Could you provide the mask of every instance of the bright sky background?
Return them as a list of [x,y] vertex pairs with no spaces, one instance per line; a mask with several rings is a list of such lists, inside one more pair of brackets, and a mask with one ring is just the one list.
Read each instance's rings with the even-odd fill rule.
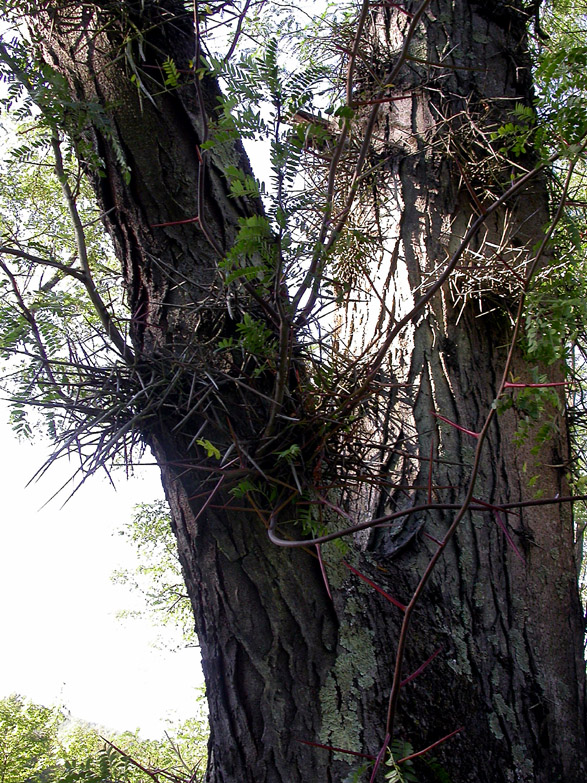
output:
[[0,485],[2,513],[0,519],[0,698],[15,692],[40,703],[65,705],[75,717],[116,730],[141,730],[146,736],[161,737],[167,718],[186,718],[194,714],[195,688],[203,682],[197,649],[186,649],[174,652],[154,647],[162,631],[144,620],[117,620],[116,611],[137,607],[137,600],[127,587],[111,584],[111,574],[117,567],[131,567],[137,561],[128,539],[116,533],[131,517],[134,504],[162,497],[158,468],[145,468],[141,476],[127,481],[121,470],[115,491],[102,476],[95,476],[62,508],[66,494],[41,508],[57,487],[70,476],[73,466],[55,464],[41,482],[24,487],[48,454],[48,442],[18,443],[7,422],[8,414],[3,403],[0,407]]

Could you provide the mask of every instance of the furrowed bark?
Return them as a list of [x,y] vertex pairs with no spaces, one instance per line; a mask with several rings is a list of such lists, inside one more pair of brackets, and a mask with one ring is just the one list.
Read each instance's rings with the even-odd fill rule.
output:
[[[442,644],[445,654],[412,687],[417,696],[400,699],[399,723],[409,737],[431,716],[451,715],[452,725],[436,723],[432,735],[441,736],[461,724],[466,725],[447,764],[457,780],[579,780],[584,774],[585,720],[582,621],[574,574],[572,517],[569,508],[557,505],[526,510],[506,521],[521,554],[509,543],[494,512],[468,514],[435,570],[416,613],[410,646],[420,644],[429,629],[437,629],[428,651]],[[373,142],[379,160],[385,160],[386,176],[377,178],[378,227],[389,252],[369,276],[386,284],[388,310],[401,317],[441,270],[472,221],[508,183],[492,151],[489,134],[507,121],[516,102],[532,105],[523,15],[500,4],[448,3],[432,5],[409,69],[391,92],[396,99],[381,110]],[[549,217],[544,183],[539,179],[488,221],[467,251],[457,276],[392,349],[390,368],[396,380],[409,384],[383,413],[395,434],[398,448],[413,452],[394,473],[402,481],[423,487],[415,500],[424,503],[431,474],[434,486],[450,487],[434,494],[438,500],[458,503],[468,485],[475,438],[431,414],[438,414],[473,433],[480,432],[500,384],[522,279]],[[536,455],[532,433],[523,445],[515,445],[520,418],[511,410],[493,422],[473,494],[493,505],[533,496],[531,476],[544,496],[557,497],[566,493],[567,438],[564,415],[556,415],[554,437]],[[412,574],[401,600],[413,590],[437,544],[422,538],[418,550],[394,556],[394,544],[385,531],[376,531],[367,545],[376,562],[389,568],[392,585]],[[383,61],[399,48],[406,23],[401,16],[383,10],[373,25],[372,46]],[[384,320],[370,318],[378,300],[367,300],[345,313],[347,341],[366,333],[368,340]],[[371,498],[377,515],[409,505],[402,492]],[[425,533],[441,541],[452,517],[441,513],[426,517]],[[516,351],[510,377],[525,378],[529,370],[521,351]],[[549,368],[549,381],[564,380],[556,368]],[[422,518],[405,523],[415,529]],[[486,762],[478,760],[481,745]],[[569,737],[576,746],[568,753]]]

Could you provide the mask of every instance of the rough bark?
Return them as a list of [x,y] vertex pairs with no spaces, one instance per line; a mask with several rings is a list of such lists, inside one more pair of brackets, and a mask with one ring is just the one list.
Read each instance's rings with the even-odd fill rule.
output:
[[[209,783],[287,783],[349,780],[357,760],[303,743],[322,743],[376,756],[382,746],[401,612],[346,569],[336,545],[323,546],[334,601],[327,594],[313,550],[282,550],[268,542],[264,515],[222,508],[231,500],[215,476],[202,467],[202,453],[194,441],[206,421],[205,436],[226,451],[228,417],[240,442],[253,452],[265,416],[273,384],[260,377],[255,395],[234,384],[214,349],[219,336],[235,330],[216,271],[218,258],[199,224],[157,225],[192,218],[197,211],[199,160],[197,150],[206,135],[201,108],[213,117],[217,86],[204,78],[201,101],[192,84],[148,98],[131,81],[121,53],[130,21],[144,32],[144,74],[170,53],[180,69],[194,56],[193,29],[181,3],[54,3],[33,19],[45,59],[66,75],[76,98],[105,105],[117,143],[133,173],[126,184],[111,140],[90,116],[89,138],[106,166],[107,176],[92,179],[122,266],[139,373],[163,399],[143,421],[143,435],[159,463],[201,644],[211,721]],[[402,691],[396,733],[421,749],[462,725],[465,731],[435,753],[455,783],[584,781],[585,777],[585,718],[581,620],[572,550],[572,520],[568,508],[552,505],[523,510],[508,519],[522,562],[490,513],[469,513],[436,568],[413,620],[404,668],[405,677],[442,646],[436,660]],[[523,21],[514,3],[457,1],[431,4],[411,53],[417,59],[448,63],[446,71],[410,61],[397,88],[408,96],[380,112],[371,155],[383,164],[376,185],[382,251],[371,272],[395,316],[403,314],[458,242],[476,207],[457,164],[454,140],[472,155],[480,155],[468,120],[490,126],[504,117],[511,102],[531,100]],[[408,385],[381,402],[379,420],[368,426],[385,437],[388,478],[423,489],[364,492],[359,513],[376,516],[426,498],[429,469],[440,500],[458,504],[469,481],[474,439],[430,415],[431,410],[478,432],[493,402],[511,331],[512,286],[491,286],[493,312],[478,318],[479,292],[474,290],[465,304],[446,286],[392,348],[386,373]],[[562,466],[567,458],[564,419],[557,418],[558,433],[534,456],[531,441],[515,447],[516,414],[511,410],[493,422],[474,493],[488,503],[500,504],[532,498],[527,478],[538,471],[545,498],[568,494]],[[344,558],[400,600],[406,603],[436,546],[446,530],[454,512],[438,511],[407,518],[401,530],[384,528],[359,536]],[[261,211],[260,203],[229,197],[223,171],[228,163],[248,168],[243,151],[237,143],[207,155],[204,226],[223,252],[230,248],[239,218]],[[530,251],[546,215],[545,191],[539,183],[491,221],[474,248],[503,279],[508,276],[487,248],[507,234],[507,248],[516,245],[515,262]],[[375,57],[389,59],[405,32],[406,15],[378,6],[368,30]],[[352,353],[357,334],[367,334],[373,299],[346,311],[350,329],[340,333]],[[508,175],[501,170],[484,190],[474,181],[482,200],[502,191]],[[195,404],[207,393],[214,402],[205,415]],[[517,354],[512,374],[524,376],[524,358]],[[399,549],[398,534],[420,530]],[[235,470],[253,470],[245,454]],[[434,779],[428,767],[420,767],[421,780]],[[215,374],[213,392],[205,372]],[[240,306],[252,306],[246,292]]]

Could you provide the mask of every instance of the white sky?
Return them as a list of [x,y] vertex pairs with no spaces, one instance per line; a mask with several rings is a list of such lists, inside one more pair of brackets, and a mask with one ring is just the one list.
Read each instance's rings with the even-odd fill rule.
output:
[[163,497],[157,468],[145,468],[142,477],[127,481],[121,471],[116,492],[102,476],[93,477],[62,509],[63,497],[41,507],[71,472],[66,463],[53,465],[44,481],[25,488],[27,482],[44,461],[48,448],[47,442],[18,443],[6,422],[8,414],[4,405],[0,405],[0,629],[0,698],[15,692],[40,703],[65,705],[75,717],[116,730],[140,730],[150,737],[162,736],[166,718],[186,718],[194,714],[195,688],[203,682],[197,649],[170,652],[153,647],[162,630],[143,620],[118,620],[115,612],[138,605],[127,587],[111,584],[110,576],[117,567],[132,567],[135,557],[127,538],[116,533],[131,518],[133,505]]

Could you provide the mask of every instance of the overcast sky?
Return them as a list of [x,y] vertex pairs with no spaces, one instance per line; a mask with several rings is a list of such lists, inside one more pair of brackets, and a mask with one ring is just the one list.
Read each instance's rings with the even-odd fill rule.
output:
[[18,444],[6,422],[6,408],[0,405],[0,483],[2,515],[0,521],[0,617],[2,641],[0,648],[0,697],[16,692],[43,704],[64,704],[76,717],[117,730],[141,728],[147,736],[161,736],[166,717],[186,718],[194,714],[195,689],[202,681],[197,649],[169,652],[153,647],[161,631],[146,621],[116,619],[116,612],[137,604],[127,587],[111,584],[110,576],[117,567],[132,567],[135,555],[126,538],[116,533],[131,517],[134,504],[163,497],[157,468],[144,469],[143,475],[127,482],[121,471],[116,492],[102,477],[94,477],[62,508],[63,498],[51,501],[46,508],[41,508],[58,484],[67,480],[72,466],[53,465],[44,481],[26,488],[27,482],[45,460],[48,443]]

